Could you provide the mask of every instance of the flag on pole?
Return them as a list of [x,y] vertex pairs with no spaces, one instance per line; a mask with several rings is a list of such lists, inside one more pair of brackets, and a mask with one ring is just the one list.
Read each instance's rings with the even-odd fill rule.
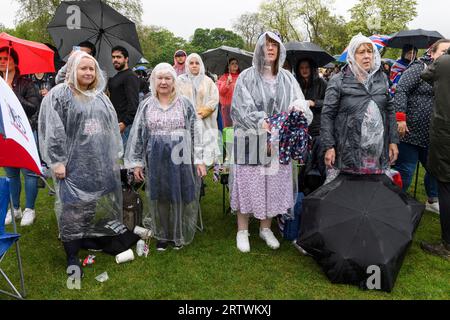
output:
[[25,112],[14,92],[0,76],[0,163],[0,167],[8,167],[28,169],[41,176],[42,174],[41,162],[39,156],[35,139],[29,122]]

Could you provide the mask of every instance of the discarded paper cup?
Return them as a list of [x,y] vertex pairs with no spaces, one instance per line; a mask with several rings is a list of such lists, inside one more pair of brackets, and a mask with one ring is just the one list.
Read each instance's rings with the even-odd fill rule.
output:
[[135,234],[141,237],[141,239],[149,239],[152,235],[152,231],[138,226],[136,226],[134,230],[134,234]]
[[135,259],[134,255],[133,250],[130,249],[116,256],[116,260],[117,264],[120,264],[125,263],[131,261]]

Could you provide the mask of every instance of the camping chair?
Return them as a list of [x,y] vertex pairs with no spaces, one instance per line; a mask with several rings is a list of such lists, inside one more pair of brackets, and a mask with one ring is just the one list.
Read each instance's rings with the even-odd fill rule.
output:
[[13,220],[12,218],[14,234],[9,234],[5,232],[5,220],[9,203],[11,203],[11,209],[13,207],[10,195],[10,185],[9,179],[1,177],[0,180],[0,264],[3,260],[7,252],[15,243],[20,277],[22,294],[17,290],[0,265],[0,269],[0,274],[7,282],[10,287],[13,291],[13,293],[1,290],[0,292],[11,297],[18,299],[24,299],[26,295],[24,285],[24,278],[23,273],[20,253],[18,241],[20,236],[16,232],[16,225],[14,217]]

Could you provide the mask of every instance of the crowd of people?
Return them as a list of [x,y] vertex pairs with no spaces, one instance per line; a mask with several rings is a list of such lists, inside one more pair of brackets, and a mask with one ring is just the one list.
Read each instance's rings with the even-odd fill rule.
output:
[[[230,58],[219,78],[210,78],[200,55],[179,50],[174,53],[174,65],[162,63],[154,67],[148,83],[145,76],[139,77],[130,67],[128,49],[118,46],[111,50],[111,62],[118,74],[108,78],[95,58],[96,48],[91,42],[81,42],[70,56],[66,65],[55,74],[36,74],[29,77],[21,76],[18,66],[19,57],[13,49],[0,48],[0,73],[12,88],[19,99],[31,123],[43,162],[49,167],[56,186],[58,227],[69,267],[80,266],[78,256],[82,239],[112,236],[111,222],[122,220],[120,168],[132,170],[136,182],[145,181],[147,204],[142,226],[152,230],[159,252],[171,246],[178,250],[192,242],[197,229],[203,179],[216,164],[225,165],[219,128],[234,128],[234,142],[227,158],[231,165],[229,184],[231,208],[237,217],[236,247],[243,253],[250,253],[249,228],[250,217],[260,222],[259,236],[273,250],[281,246],[272,229],[273,218],[291,215],[298,189],[309,194],[341,173],[363,175],[384,174],[392,167],[400,172],[404,191],[408,191],[418,160],[426,169],[427,210],[441,213],[443,242],[437,245],[423,244],[424,250],[442,256],[450,256],[450,165],[450,141],[448,103],[448,80],[449,56],[441,57],[450,49],[450,40],[441,40],[434,44],[424,57],[419,58],[417,48],[405,46],[401,59],[392,67],[389,78],[376,45],[368,38],[357,34],[348,45],[348,65],[322,74],[314,58],[301,59],[295,66],[286,66],[286,50],[280,36],[273,32],[266,32],[260,36],[255,49],[252,67],[241,71],[238,58]],[[21,226],[31,226],[36,218],[35,208],[39,177],[27,170],[5,168],[10,181],[14,208],[8,211],[6,225],[21,217]],[[302,117],[313,142],[300,172],[292,159],[280,159],[280,151],[276,118],[293,115]],[[22,213],[20,171],[25,179],[26,205]],[[313,169],[319,177],[313,184],[307,177]]]

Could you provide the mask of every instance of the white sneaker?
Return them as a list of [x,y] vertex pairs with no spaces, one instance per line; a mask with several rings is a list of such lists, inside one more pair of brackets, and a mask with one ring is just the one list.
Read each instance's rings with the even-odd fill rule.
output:
[[266,244],[271,248],[275,250],[279,249],[280,245],[279,241],[276,238],[273,233],[270,229],[267,228],[265,229],[260,230],[260,235],[261,239],[265,240]]
[[431,203],[427,201],[426,204],[426,210],[437,214],[440,214],[439,202]]
[[249,253],[250,251],[250,247],[249,238],[250,234],[249,234],[248,230],[238,231],[236,238],[237,244],[237,248],[243,253]]
[[23,217],[21,223],[21,227],[30,226],[34,223],[36,217],[35,210],[31,210],[33,209],[26,208],[23,213]]
[[[6,216],[5,221],[5,225],[8,225],[12,223],[11,209],[9,209]],[[22,218],[22,212],[20,208],[18,209],[14,209],[14,215],[16,220]]]

